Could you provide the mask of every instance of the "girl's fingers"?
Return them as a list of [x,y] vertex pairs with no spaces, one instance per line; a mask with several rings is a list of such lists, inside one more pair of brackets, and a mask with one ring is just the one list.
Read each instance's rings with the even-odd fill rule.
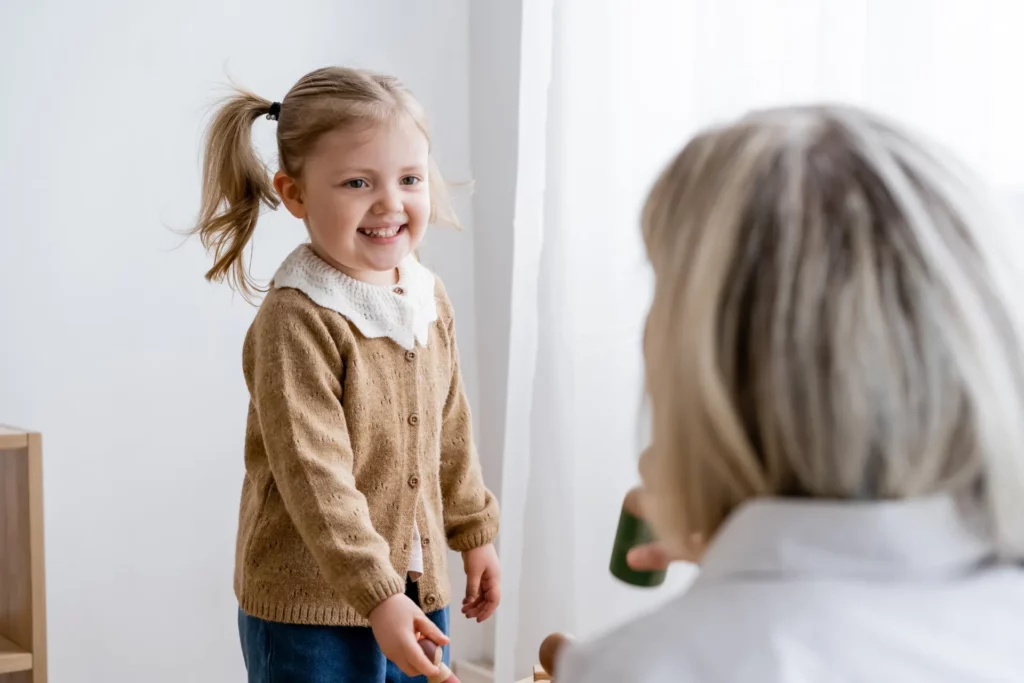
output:
[[477,621],[482,623],[492,616],[496,610],[498,603],[495,601],[487,601],[477,616]]
[[495,608],[500,604],[501,596],[501,589],[500,580],[496,577],[492,580],[485,582],[484,587],[484,594],[488,602],[493,604]]
[[500,599],[501,595],[499,586],[495,586],[492,590],[487,593],[488,600],[484,606],[483,614],[481,616],[481,621],[488,619],[494,614],[500,604]]
[[[437,625],[424,615],[416,618],[415,626],[421,635],[439,646],[449,645],[450,640]],[[416,649],[422,652],[420,647],[417,645]]]
[[480,585],[482,576],[481,572],[475,571],[467,572],[466,600],[474,601],[480,596]]
[[474,619],[480,622],[484,621],[493,615],[500,603],[500,589],[496,587],[485,588],[480,598],[472,603],[463,607],[463,613],[467,618]]
[[408,676],[415,676],[420,675],[433,676],[439,674],[439,669],[432,661],[428,659],[423,651],[417,642],[410,639],[406,644],[405,651],[405,659],[404,666],[396,662],[400,669]]

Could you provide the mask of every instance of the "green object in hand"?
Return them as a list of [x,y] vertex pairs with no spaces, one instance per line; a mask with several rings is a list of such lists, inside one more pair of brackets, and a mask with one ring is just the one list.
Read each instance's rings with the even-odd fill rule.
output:
[[654,571],[637,571],[628,566],[626,559],[627,555],[632,548],[652,542],[656,539],[650,526],[638,516],[639,510],[639,491],[635,490],[628,494],[622,508],[612,551],[610,570],[614,577],[628,584],[639,587],[656,587],[663,583],[667,574],[666,570]]

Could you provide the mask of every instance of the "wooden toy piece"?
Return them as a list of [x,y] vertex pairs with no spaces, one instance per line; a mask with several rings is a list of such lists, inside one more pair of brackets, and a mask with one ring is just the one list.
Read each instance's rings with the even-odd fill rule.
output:
[[535,666],[532,679],[529,679],[534,683],[541,681],[552,681],[553,679],[551,675],[543,667],[538,665],[539,666]]
[[572,637],[561,633],[553,633],[542,642],[539,653],[539,658],[542,670],[541,673],[547,674],[548,678],[538,678],[535,670],[534,681],[552,680],[556,673],[556,664],[559,653],[566,645],[572,642]]
[[432,676],[428,677],[428,683],[460,683],[459,680],[443,662],[443,649],[428,639],[424,638],[419,640],[419,644],[425,655],[439,668],[440,672],[437,676]]

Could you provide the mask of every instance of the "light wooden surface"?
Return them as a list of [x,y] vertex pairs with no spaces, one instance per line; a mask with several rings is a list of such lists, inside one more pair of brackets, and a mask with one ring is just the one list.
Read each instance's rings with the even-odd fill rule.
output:
[[47,683],[46,651],[45,584],[43,530],[42,467],[41,435],[0,426],[0,673],[7,674],[2,683]]
[[0,674],[28,671],[32,668],[32,655],[10,641],[0,636]]
[[28,441],[28,435],[26,432],[10,427],[4,425],[0,425],[0,450],[11,449],[26,448]]
[[539,681],[552,681],[551,677],[541,666],[536,666],[533,675],[516,682],[517,683],[535,683]]
[[534,667],[533,681],[552,681],[552,678],[543,667],[538,665]]

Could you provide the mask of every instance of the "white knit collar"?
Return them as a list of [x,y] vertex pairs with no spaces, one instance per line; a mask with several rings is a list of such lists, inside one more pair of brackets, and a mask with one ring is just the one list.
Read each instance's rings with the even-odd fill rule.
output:
[[336,311],[347,319],[367,338],[388,337],[407,351],[414,349],[417,342],[422,346],[427,346],[430,325],[437,320],[434,275],[411,255],[398,265],[399,281],[395,286],[372,285],[355,279],[341,272],[321,259],[307,243],[294,250],[284,261],[274,276],[273,283],[274,288],[294,288],[304,293],[317,305]]

